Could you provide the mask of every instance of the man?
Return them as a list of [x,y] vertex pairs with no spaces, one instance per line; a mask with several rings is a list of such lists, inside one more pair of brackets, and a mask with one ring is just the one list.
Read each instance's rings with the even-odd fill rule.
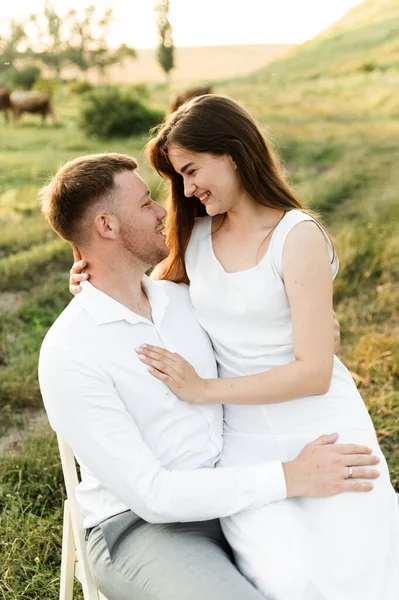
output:
[[166,211],[151,199],[148,187],[136,172],[137,162],[124,154],[99,154],[76,159],[61,167],[51,182],[41,192],[43,211],[52,226],[61,236],[77,246],[90,268],[90,282],[82,283],[83,290],[62,313],[48,333],[42,345],[39,368],[40,385],[50,424],[71,445],[81,467],[82,481],[76,490],[88,532],[88,557],[99,589],[111,600],[205,600],[261,600],[261,594],[235,569],[217,518],[293,496],[324,496],[346,491],[368,491],[373,485],[358,479],[379,476],[370,466],[378,463],[367,447],[334,444],[336,435],[327,435],[306,446],[294,462],[282,464],[278,461],[250,466],[214,469],[222,448],[222,406],[194,406],[179,400],[168,388],[149,374],[134,349],[142,343],[166,346],[184,356],[203,378],[218,376],[210,341],[193,317],[186,286],[164,281],[156,283],[145,276],[146,271],[168,255],[162,224]]

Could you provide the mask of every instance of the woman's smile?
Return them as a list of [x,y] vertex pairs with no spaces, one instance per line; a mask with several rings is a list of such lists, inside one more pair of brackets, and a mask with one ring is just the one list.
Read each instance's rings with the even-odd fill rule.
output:
[[206,205],[211,195],[211,192],[208,191],[203,194],[199,196],[197,194],[197,198],[205,205]]

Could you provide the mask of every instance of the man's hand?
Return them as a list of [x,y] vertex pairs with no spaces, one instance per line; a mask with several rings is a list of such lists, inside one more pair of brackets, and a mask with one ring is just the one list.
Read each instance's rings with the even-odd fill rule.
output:
[[366,481],[358,481],[365,479],[375,479],[380,476],[377,470],[369,467],[378,464],[380,459],[372,454],[372,450],[366,446],[351,444],[335,444],[339,434],[320,436],[314,441],[306,445],[296,459],[283,465],[287,488],[287,497],[321,497],[332,496],[346,491],[359,492],[365,492],[373,489],[373,483]]
[[340,325],[337,319],[337,316],[335,312],[333,312],[334,326],[334,354],[338,354],[337,353],[340,347]]

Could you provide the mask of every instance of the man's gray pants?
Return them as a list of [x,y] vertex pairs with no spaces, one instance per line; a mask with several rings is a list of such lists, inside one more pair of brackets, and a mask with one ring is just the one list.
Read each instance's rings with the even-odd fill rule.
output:
[[224,537],[218,520],[188,523],[148,524],[129,510],[106,520],[91,530],[87,543],[88,557],[97,586],[109,600],[265,600],[263,596],[240,574],[233,562],[231,551]]

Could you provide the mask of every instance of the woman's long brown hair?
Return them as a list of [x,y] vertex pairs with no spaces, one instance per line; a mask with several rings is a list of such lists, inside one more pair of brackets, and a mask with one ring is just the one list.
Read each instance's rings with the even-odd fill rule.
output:
[[189,283],[184,261],[184,256],[192,232],[195,217],[207,215],[204,205],[194,196],[188,199],[184,194],[183,177],[174,170],[168,156],[168,145],[175,143],[190,151],[210,153],[219,156],[227,154],[234,160],[244,188],[251,197],[266,207],[288,211],[294,209],[303,209],[302,205],[284,179],[279,163],[263,137],[252,117],[236,102],[227,97],[219,95],[204,95],[192,99],[166,118],[165,122],[156,129],[156,136],[147,143],[146,152],[149,162],[163,178],[169,180],[169,195],[166,206],[168,213],[166,221],[166,240],[171,253],[157,268],[157,278],[180,282]]

